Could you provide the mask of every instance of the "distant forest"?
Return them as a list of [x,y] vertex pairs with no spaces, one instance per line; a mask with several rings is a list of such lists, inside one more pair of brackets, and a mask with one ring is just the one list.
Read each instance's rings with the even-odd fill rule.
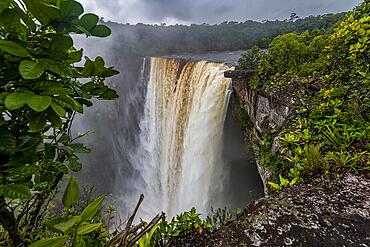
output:
[[290,32],[298,32],[311,31],[317,29],[327,29],[331,27],[340,19],[344,17],[345,13],[340,13],[336,14],[329,14],[299,18],[293,13],[290,18],[291,19],[259,22],[255,21],[235,22],[232,21],[214,25],[204,24],[198,25],[194,24],[189,26],[183,25],[176,25],[166,26],[165,24],[159,25],[151,25],[139,23],[135,25],[127,24],[121,24],[109,21],[100,20],[112,29],[113,34],[116,41],[114,45],[115,51],[119,50],[119,56],[138,57],[185,53],[199,53],[213,51],[231,51],[247,49],[255,45],[265,48],[272,39],[278,35]]

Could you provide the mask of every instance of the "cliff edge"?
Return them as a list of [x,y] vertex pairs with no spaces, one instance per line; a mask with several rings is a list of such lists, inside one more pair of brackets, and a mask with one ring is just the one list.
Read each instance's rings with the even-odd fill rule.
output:
[[318,246],[322,247],[339,246],[370,246],[370,177],[351,174],[345,174],[341,178],[330,179],[324,178],[316,178],[309,182],[303,183],[271,194],[249,205],[244,211],[238,220],[234,221],[212,233],[202,240],[192,241],[195,236],[188,236],[177,241],[171,246],[205,246],[214,247],[257,246],[269,247],[286,246]]

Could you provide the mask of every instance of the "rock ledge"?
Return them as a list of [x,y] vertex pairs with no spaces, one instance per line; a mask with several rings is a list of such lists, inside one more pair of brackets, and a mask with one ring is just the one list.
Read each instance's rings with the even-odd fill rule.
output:
[[331,181],[321,178],[315,178],[311,182],[302,184],[273,193],[249,205],[238,220],[231,223],[212,233],[202,242],[184,244],[181,246],[231,246],[269,246],[273,247],[284,246],[318,246],[322,247],[333,246],[370,246],[370,177],[351,174],[344,174],[342,178]]

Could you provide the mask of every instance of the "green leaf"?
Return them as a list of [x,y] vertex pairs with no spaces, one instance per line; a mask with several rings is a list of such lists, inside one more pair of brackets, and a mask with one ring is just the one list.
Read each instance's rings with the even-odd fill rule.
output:
[[269,185],[273,187],[273,188],[277,190],[281,190],[282,188],[283,187],[279,184],[274,183],[272,182],[268,182]]
[[62,0],[60,4],[60,8],[62,16],[65,17],[79,17],[84,11],[83,7],[79,2],[71,0]]
[[298,182],[299,178],[300,177],[294,177],[294,179],[288,184],[291,186],[293,186]]
[[105,77],[111,77],[120,73],[120,72],[110,67],[111,68],[105,68],[104,71],[103,70],[100,74],[100,76]]
[[12,55],[20,57],[25,57],[29,56],[29,51],[28,53],[27,49],[15,42],[6,40],[0,40],[0,50],[2,50]]
[[104,25],[96,25],[91,31],[91,35],[97,37],[107,37],[111,35],[111,29]]
[[0,128],[0,153],[5,154],[14,154],[16,150],[16,139],[11,133],[8,129],[4,128]]
[[26,152],[31,150],[35,150],[37,146],[38,146],[42,143],[43,143],[41,136],[34,136],[32,137],[28,135],[24,136],[20,136],[17,141],[17,152]]
[[53,102],[52,101],[51,106],[55,113],[59,115],[60,117],[64,117],[66,113],[66,110],[64,108]]
[[52,123],[52,127],[56,128],[60,128],[61,127],[63,123],[60,117],[52,110],[51,110],[47,112],[47,119]]
[[71,156],[70,158],[69,156],[68,163],[68,167],[74,172],[79,172],[82,168],[82,164],[78,162],[78,158],[75,156]]
[[78,22],[78,24],[82,26],[84,28],[89,31],[91,30],[98,24],[99,18],[97,15],[90,13],[83,15]]
[[73,42],[72,38],[68,35],[55,35],[52,39],[50,45],[52,52],[59,53],[67,51],[73,46]]
[[49,219],[43,222],[44,224],[55,232],[60,233],[64,233],[60,230],[55,228],[54,226],[58,224],[66,221],[68,219],[66,218],[53,218]]
[[58,173],[61,172],[65,174],[69,173],[68,172],[68,169],[64,163],[58,162],[51,162],[47,164],[45,168],[46,169],[50,171]]
[[288,180],[284,178],[280,175],[279,176],[280,183],[282,186],[286,186],[289,185],[289,180]]
[[40,21],[41,24],[45,25],[49,24],[50,20],[46,14],[41,10],[40,5],[41,5],[40,0],[23,0],[23,1],[26,6],[28,11],[30,11],[33,16]]
[[82,50],[78,50],[76,51],[70,52],[68,59],[65,61],[71,64],[78,62],[80,62],[82,58],[83,53]]
[[71,176],[68,184],[63,196],[62,202],[66,208],[70,208],[72,206],[77,202],[79,194],[79,188],[75,177],[73,176]]
[[0,3],[0,14],[7,8],[9,7],[10,1],[11,0],[1,0]]
[[35,23],[29,15],[29,14],[24,12],[18,5],[19,4],[15,4],[15,9],[17,13],[25,24],[33,31],[36,31],[36,25]]
[[23,185],[19,184],[15,184],[11,185],[0,185],[0,195],[4,195],[6,197],[13,199],[24,199],[28,198],[31,194],[29,188]]
[[85,91],[90,92],[96,88],[97,87],[99,86],[92,81],[91,81],[89,82],[88,82],[81,86],[81,89]]
[[33,151],[35,150],[29,150],[28,152],[22,153],[15,153],[18,155],[13,155],[8,163],[9,167],[17,167],[22,166],[26,164],[30,164],[36,162],[37,158],[36,153]]
[[60,85],[56,86],[50,86],[44,89],[44,90],[43,94],[52,95],[52,96],[61,95],[66,95],[73,94],[74,92],[73,90],[69,88],[65,88]]
[[29,96],[27,103],[29,107],[33,110],[37,112],[41,112],[44,111],[51,105],[52,99],[50,96],[34,95],[30,97]]
[[33,176],[38,174],[40,170],[40,167],[35,165],[25,165],[23,164],[22,166],[13,168],[6,170],[7,176],[6,174],[6,179],[11,182],[15,182],[15,183],[19,181],[20,182]]
[[31,132],[38,132],[43,131],[46,125],[46,117],[44,115],[40,114],[36,115],[32,115],[30,118],[30,122],[29,127]]
[[69,147],[71,147],[75,153],[90,153],[91,151],[91,149],[85,146],[81,143],[73,143],[75,144],[70,144]]
[[27,103],[28,99],[34,95],[33,92],[14,92],[10,94],[5,98],[5,106],[8,110],[13,111],[11,110],[16,110],[22,107]]
[[87,106],[88,107],[90,107],[94,104],[90,101],[85,99],[78,99],[78,101],[79,103]]
[[81,113],[83,112],[83,108],[81,104],[73,98],[71,96],[67,95],[63,95],[58,97],[53,98],[53,101],[59,105],[65,108],[72,109],[70,110],[75,110]]
[[[150,233],[146,234],[147,237],[145,239],[145,245],[143,246],[149,246],[151,245],[151,241],[154,234],[158,229],[160,226],[161,225],[157,224],[148,232]],[[195,227],[196,229],[199,227]]]
[[58,237],[41,240],[35,242],[30,245],[29,247],[63,247],[65,242],[68,238],[67,236],[62,236],[64,237]]
[[[4,116],[0,116],[0,127],[6,124],[6,120],[2,117]],[[1,151],[0,150],[0,152],[1,152]]]
[[5,98],[11,93],[5,92],[1,92],[0,95],[0,105],[4,104],[5,100]]
[[100,99],[109,100],[115,99],[119,97],[115,90],[111,89],[109,89],[107,90],[99,96]]
[[71,143],[71,139],[69,135],[65,134],[64,134],[59,138],[58,142],[63,143],[61,144],[67,145],[70,141]]
[[80,216],[81,216],[81,220],[82,222],[86,222],[92,219],[99,210],[101,209],[103,201],[105,200],[105,196],[100,196],[87,206],[83,211]]
[[91,224],[80,226],[77,231],[77,235],[84,235],[92,232],[102,227],[102,223],[94,223],[96,224]]
[[80,25],[79,26],[78,22],[75,22],[75,26],[74,24],[72,31],[81,34],[79,33],[83,33],[87,35],[87,36],[91,36],[91,33]]
[[49,71],[62,76],[63,77],[68,77],[72,76],[72,70],[70,65],[68,64],[57,61],[51,59],[47,59],[41,58],[43,59],[39,59],[38,61],[43,68]]
[[44,156],[45,160],[47,161],[54,160],[56,152],[56,147],[53,145],[49,143],[45,143]]
[[71,218],[64,222],[59,223],[53,226],[56,229],[64,233],[68,233],[80,220],[80,218],[79,216],[75,216]]
[[45,16],[47,16],[48,19],[53,20],[58,20],[62,19],[61,13],[59,9],[57,7],[50,4],[45,3],[40,1],[40,4],[38,6],[39,8]]
[[[1,13],[0,18],[0,25],[3,29],[3,32],[11,33],[9,34],[17,33],[17,36],[22,39],[27,35],[27,30],[26,26],[22,24],[18,14],[17,15],[17,11],[13,8],[7,8]],[[14,36],[12,35],[11,35],[10,38]],[[3,40],[5,39],[0,39]]]
[[100,73],[101,72],[105,70],[105,62],[103,58],[99,56],[97,56],[93,62],[94,67],[96,71]]
[[25,60],[21,62],[19,66],[19,70],[21,75],[24,79],[36,79],[40,77],[41,77],[44,72],[44,68],[42,66],[35,62],[29,60]]
[[89,59],[85,57],[86,61],[82,70],[81,73],[83,76],[88,77],[96,74],[95,69],[94,62]]

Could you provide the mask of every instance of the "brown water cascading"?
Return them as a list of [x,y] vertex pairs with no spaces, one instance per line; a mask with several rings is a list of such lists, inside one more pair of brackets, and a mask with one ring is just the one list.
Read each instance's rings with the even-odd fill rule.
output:
[[212,63],[204,61],[192,61],[184,62],[180,60],[167,58],[151,58],[151,64],[150,77],[147,90],[145,110],[145,115],[141,125],[142,132],[141,136],[142,144],[145,149],[147,162],[151,165],[143,167],[142,176],[147,185],[146,190],[149,201],[153,202],[147,212],[163,210],[169,214],[173,215],[194,206],[201,212],[206,213],[209,209],[210,191],[213,181],[221,182],[222,178],[227,172],[227,168],[222,166],[222,133],[230,92],[231,80],[223,77],[224,71],[230,68],[221,63]]

